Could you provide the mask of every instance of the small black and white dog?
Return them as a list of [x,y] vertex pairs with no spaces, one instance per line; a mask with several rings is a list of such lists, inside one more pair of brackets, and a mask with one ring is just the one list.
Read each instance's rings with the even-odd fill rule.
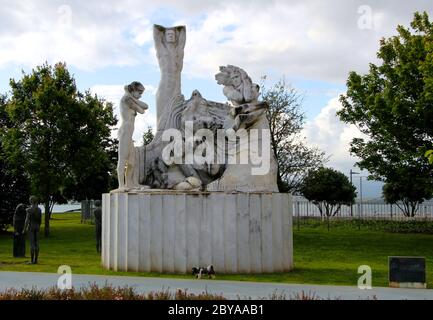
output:
[[213,265],[211,265],[205,268],[199,267],[193,267],[192,270],[192,275],[196,276],[197,279],[201,279],[203,277],[201,276],[207,275],[209,279],[210,278],[215,278],[216,274]]

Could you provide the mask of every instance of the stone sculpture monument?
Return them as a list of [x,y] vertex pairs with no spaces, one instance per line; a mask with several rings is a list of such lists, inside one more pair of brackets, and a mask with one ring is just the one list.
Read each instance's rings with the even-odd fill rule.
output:
[[26,210],[27,215],[26,216],[24,231],[28,233],[30,244],[31,260],[30,264],[38,264],[39,246],[39,235],[41,222],[42,218],[42,214],[41,210],[38,206],[38,200],[36,197],[32,196],[30,200],[31,207]]
[[[251,163],[251,161],[246,164],[234,164],[228,165],[222,177],[207,186],[207,191],[230,191],[253,192],[278,192],[277,180],[278,166],[275,158],[273,152],[270,147],[270,135],[264,136],[268,133],[270,133],[270,129],[266,114],[268,107],[265,103],[258,101],[260,87],[253,83],[251,79],[244,70],[235,66],[229,65],[230,66],[220,68],[220,73],[215,76],[219,84],[224,85],[223,93],[232,104],[230,112],[227,118],[225,129],[232,129],[237,132],[242,131],[245,136],[241,142],[232,146],[227,152],[234,157],[245,158],[260,158],[258,151],[260,150],[264,153],[261,158],[268,163],[264,163],[267,173],[263,174],[255,173],[254,167]],[[250,132],[258,132],[257,136],[251,135]],[[250,146],[258,146],[256,151]]]
[[124,87],[125,93],[120,102],[120,110],[121,124],[118,133],[119,146],[118,149],[118,163],[117,170],[119,185],[118,192],[124,192],[134,188],[139,188],[139,182],[136,158],[136,150],[132,138],[135,126],[135,118],[138,113],[143,114],[148,108],[147,104],[139,100],[145,90],[144,86],[138,82],[134,82]]
[[25,257],[26,247],[26,242],[24,232],[24,227],[26,216],[26,206],[23,204],[19,204],[16,209],[13,218],[14,235],[13,250],[13,256],[19,258]]
[[154,39],[157,57],[161,72],[161,81],[156,95],[157,117],[157,130],[164,130],[160,126],[160,121],[163,115],[168,111],[167,109],[172,98],[181,94],[181,73],[183,68],[184,52],[186,41],[186,29],[184,26],[180,26],[172,28],[166,28],[159,25],[154,25]]
[[[158,125],[154,140],[145,147],[133,147],[132,142],[133,121],[123,139],[119,138],[119,149],[124,150],[122,159],[129,159],[119,163],[121,176],[124,165],[133,173],[115,192],[103,195],[102,206],[102,260],[104,267],[114,270],[152,272],[189,273],[194,265],[213,265],[218,273],[261,273],[290,271],[293,267],[292,216],[291,195],[279,193],[277,186],[277,163],[270,145],[270,131],[266,114],[268,107],[266,103],[259,101],[259,86],[253,82],[244,69],[231,65],[220,67],[220,71],[215,77],[228,101],[223,103],[206,100],[198,90],[194,90],[188,100],[181,94],[181,76],[186,38],[186,27],[166,28],[155,24],[154,37],[157,56],[161,72],[161,78],[156,99]],[[141,94],[131,89],[125,93],[138,100]],[[130,112],[129,98],[123,98],[121,104]],[[132,111],[127,119],[134,119],[135,115]]]

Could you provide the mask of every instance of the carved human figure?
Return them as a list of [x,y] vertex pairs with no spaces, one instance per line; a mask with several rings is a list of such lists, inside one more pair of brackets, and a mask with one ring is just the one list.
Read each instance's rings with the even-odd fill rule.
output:
[[163,130],[166,128],[161,128],[161,120],[167,113],[170,101],[175,97],[181,94],[181,73],[183,68],[184,50],[186,42],[186,28],[183,26],[168,28],[158,25],[154,25],[154,39],[157,57],[161,72],[161,78],[158,90],[156,96],[157,120],[157,130]]
[[26,246],[25,245],[24,227],[26,216],[26,206],[23,204],[19,204],[16,209],[13,218],[14,235],[13,250],[13,257],[25,257]]
[[30,200],[31,207],[26,210],[26,218],[25,222],[24,231],[28,233],[30,244],[31,260],[30,264],[37,264],[38,260],[39,250],[39,234],[42,217],[42,213],[40,208],[38,206],[38,199],[31,195]]
[[135,165],[136,152],[132,138],[135,126],[135,118],[138,113],[143,114],[148,108],[147,104],[139,100],[145,90],[144,86],[139,82],[133,82],[129,85],[125,86],[125,93],[120,102],[120,112],[121,124],[118,133],[119,146],[118,149],[118,164],[117,168],[119,187],[119,191],[126,191],[129,189],[139,187],[138,182],[137,175],[134,171]]
[[101,201],[99,200],[94,201],[95,207],[93,214],[94,212],[95,225],[96,245],[96,249],[98,253],[101,253],[101,246],[102,240],[101,242],[102,234],[102,214]]

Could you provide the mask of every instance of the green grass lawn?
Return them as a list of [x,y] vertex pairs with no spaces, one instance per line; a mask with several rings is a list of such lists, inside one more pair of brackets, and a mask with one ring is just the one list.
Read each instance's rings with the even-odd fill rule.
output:
[[[358,277],[357,270],[360,265],[370,265],[373,271],[373,286],[388,286],[388,255],[398,255],[425,256],[427,261],[427,278],[429,288],[433,288],[433,235],[413,234],[398,234],[379,231],[359,230],[344,226],[332,228],[328,232],[326,226],[314,227],[303,226],[300,231],[294,230],[294,251],[295,271],[288,273],[265,275],[225,275],[219,274],[217,279],[224,280],[255,281],[319,284],[356,285]],[[80,224],[80,214],[55,214],[51,224],[51,235],[48,239],[41,237],[41,251],[38,265],[26,265],[27,259],[17,259],[12,257],[12,235],[0,234],[0,271],[46,272],[55,273],[60,265],[70,265],[74,274],[126,275],[161,277],[171,277],[192,279],[190,275],[162,275],[150,273],[127,273],[107,271],[100,266],[100,259],[95,250],[94,231],[94,226],[87,224]],[[27,242],[27,253],[29,251]]]

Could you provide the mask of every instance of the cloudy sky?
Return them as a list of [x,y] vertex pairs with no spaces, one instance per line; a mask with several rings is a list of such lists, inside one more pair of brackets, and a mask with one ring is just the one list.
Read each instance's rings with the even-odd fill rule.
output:
[[[257,83],[266,74],[268,86],[283,78],[304,94],[304,110],[308,118],[304,132],[309,144],[318,146],[330,155],[329,165],[348,173],[356,160],[347,152],[352,137],[359,135],[357,129],[339,122],[334,113],[340,108],[338,96],[345,91],[345,83],[349,71],[366,72],[369,62],[375,62],[379,38],[394,35],[397,24],[409,25],[415,11],[427,11],[433,18],[433,2],[429,0],[400,1],[290,0],[189,0],[185,1],[171,0],[150,1],[136,0],[117,1],[51,0],[25,1],[0,0],[0,92],[8,92],[9,78],[19,78],[22,70],[28,72],[33,67],[47,61],[51,64],[63,60],[74,74],[80,90],[89,89],[116,104],[123,92],[123,85],[135,80],[143,82],[147,89],[143,98],[151,107],[151,111],[137,118],[136,141],[140,140],[141,133],[149,126],[155,126],[155,93],[159,80],[159,72],[153,46],[152,25],[156,23],[168,26],[187,25],[187,41],[183,74],[182,92],[188,97],[197,88],[207,99],[219,101],[226,100],[213,78],[220,65],[234,64],[244,68]],[[378,196],[379,185],[369,182],[365,186],[365,197]]]

